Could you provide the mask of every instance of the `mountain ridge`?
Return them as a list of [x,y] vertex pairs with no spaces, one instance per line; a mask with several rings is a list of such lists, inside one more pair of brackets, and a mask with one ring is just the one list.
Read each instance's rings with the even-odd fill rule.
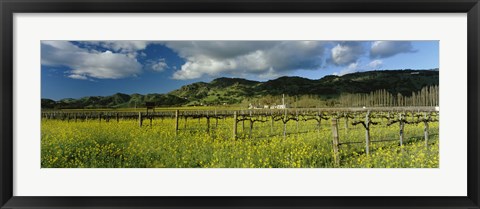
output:
[[118,92],[110,96],[88,96],[77,99],[67,98],[56,101],[42,97],[42,109],[91,108],[113,108],[140,107],[144,106],[145,102],[155,102],[157,106],[211,105],[225,105],[238,104],[249,98],[257,98],[265,96],[276,96],[284,94],[292,96],[313,95],[327,99],[331,99],[343,94],[367,93],[378,90],[384,89],[393,94],[399,93],[403,95],[407,95],[420,90],[426,86],[438,85],[439,81],[439,73],[438,69],[425,70],[417,70],[406,69],[402,70],[385,70],[358,72],[340,76],[334,75],[328,75],[318,79],[312,79],[296,76],[284,76],[263,82],[237,78],[218,77],[210,82],[198,82],[182,86],[180,88],[164,94],[155,93],[143,95],[141,94],[126,94]]

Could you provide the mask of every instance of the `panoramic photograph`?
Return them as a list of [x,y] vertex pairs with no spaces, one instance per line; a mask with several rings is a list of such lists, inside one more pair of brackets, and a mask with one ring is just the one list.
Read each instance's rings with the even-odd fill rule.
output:
[[250,41],[221,41],[103,40],[95,41],[71,40],[42,40],[41,46],[41,168],[439,168],[439,41],[373,40],[358,41],[318,40]]

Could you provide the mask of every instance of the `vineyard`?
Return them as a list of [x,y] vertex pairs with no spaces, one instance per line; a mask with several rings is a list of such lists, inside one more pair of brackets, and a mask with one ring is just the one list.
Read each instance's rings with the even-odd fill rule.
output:
[[244,168],[274,168],[347,167],[372,167],[381,168],[400,167],[439,167],[439,145],[438,132],[439,111],[432,107],[380,107],[376,108],[320,108],[256,109],[232,110],[144,110],[140,112],[124,111],[42,111],[42,168],[58,167],[65,168],[75,167],[133,167],[137,168],[152,167],[171,167]]

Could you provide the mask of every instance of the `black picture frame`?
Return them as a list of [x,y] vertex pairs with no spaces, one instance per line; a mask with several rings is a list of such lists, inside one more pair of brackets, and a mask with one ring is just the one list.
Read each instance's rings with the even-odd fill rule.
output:
[[[479,62],[480,58],[479,47],[479,22],[480,5],[478,0],[411,0],[407,1],[393,0],[279,0],[234,0],[228,1],[212,0],[73,0],[0,0],[1,19],[1,55],[0,116],[1,120],[0,133],[0,202],[1,208],[375,208],[479,208],[479,154],[480,149],[478,141],[480,128],[478,123],[479,115]],[[203,12],[224,13],[255,13],[259,12],[274,13],[286,12],[299,13],[433,13],[468,13],[468,121],[468,195],[464,197],[364,197],[359,196],[351,197],[29,197],[13,196],[13,120],[13,89],[13,13],[86,13],[116,13],[120,12],[151,13],[199,13]]]

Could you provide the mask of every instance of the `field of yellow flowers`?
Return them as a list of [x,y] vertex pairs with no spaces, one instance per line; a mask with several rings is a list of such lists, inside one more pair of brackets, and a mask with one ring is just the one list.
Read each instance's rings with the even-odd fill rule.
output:
[[41,168],[48,168],[331,168],[335,167],[358,168],[439,168],[439,153],[438,122],[432,122],[429,129],[430,135],[427,147],[423,138],[423,124],[409,124],[405,126],[404,146],[399,146],[398,137],[399,130],[398,125],[386,126],[386,121],[371,128],[370,155],[365,155],[365,130],[361,125],[345,127],[339,120],[339,135],[340,143],[345,143],[340,146],[340,164],[336,166],[333,159],[332,142],[332,133],[330,121],[323,121],[319,129],[316,121],[300,122],[297,126],[296,122],[287,123],[288,136],[283,137],[283,123],[276,122],[272,131],[270,123],[255,123],[251,136],[248,121],[238,123],[238,139],[232,137],[232,119],[218,120],[218,126],[210,124],[210,131],[206,132],[206,119],[188,119],[186,127],[182,119],[179,125],[180,129],[176,134],[174,118],[155,119],[151,127],[149,123],[140,128],[136,120],[124,120],[109,122],[95,120],[74,122],[43,119],[41,129]]

